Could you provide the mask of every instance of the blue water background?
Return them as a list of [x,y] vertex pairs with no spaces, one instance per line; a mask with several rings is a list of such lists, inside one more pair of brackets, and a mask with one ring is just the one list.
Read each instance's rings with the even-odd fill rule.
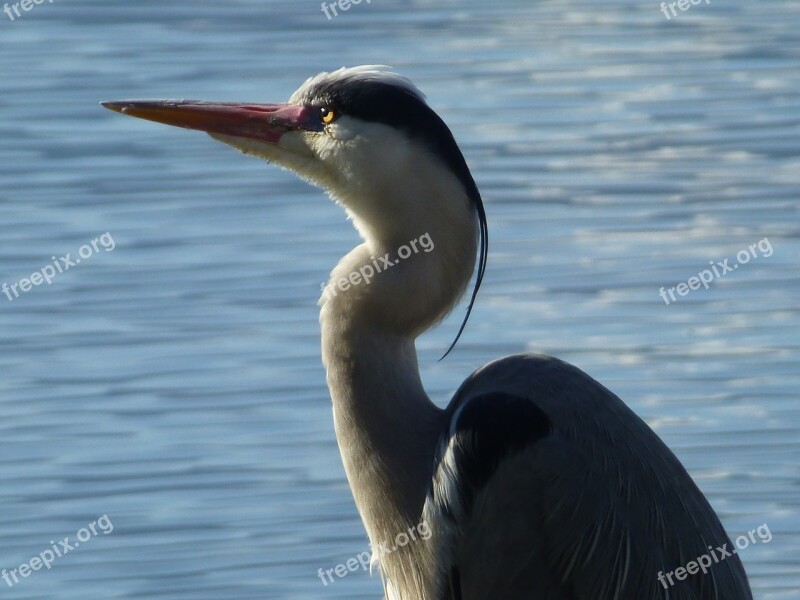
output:
[[[36,6],[13,21],[0,13],[0,283],[12,284],[109,231],[116,244],[13,300],[0,299],[0,569],[12,569],[106,513],[115,526],[12,588],[0,581],[0,599],[363,599],[380,597],[380,579],[359,571],[324,587],[316,574],[364,551],[367,543],[340,464],[319,348],[316,299],[332,265],[359,240],[338,207],[293,176],[232,151],[205,136],[115,115],[98,107],[99,100],[150,97],[283,101],[309,75],[344,65],[388,63],[413,79],[453,129],[485,198],[492,237],[488,272],[472,318],[457,349],[443,362],[436,361],[454,335],[464,308],[418,342],[422,376],[432,398],[444,405],[467,373],[495,357],[522,351],[543,351],[573,362],[615,391],[652,425],[682,459],[734,537],[767,522],[774,538],[741,553],[757,599],[800,599],[800,277],[800,4],[787,0],[710,0],[666,20],[656,1],[365,1],[329,21],[316,0],[199,2],[57,0]],[[766,238],[772,251],[666,306],[658,289],[672,286]]]

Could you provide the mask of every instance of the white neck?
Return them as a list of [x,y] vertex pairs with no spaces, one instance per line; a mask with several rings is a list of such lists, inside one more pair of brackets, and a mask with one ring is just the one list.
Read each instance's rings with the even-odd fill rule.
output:
[[[430,220],[390,218],[391,228],[372,215],[369,222],[362,219],[356,207],[349,210],[366,241],[344,257],[336,267],[321,299],[322,354],[333,404],[336,434],[349,482],[373,546],[394,540],[396,534],[418,524],[432,475],[435,446],[444,427],[443,412],[430,401],[420,382],[414,338],[446,315],[463,293],[472,272],[476,250],[476,220],[473,207],[455,178],[442,177],[440,170],[429,179],[421,175],[416,196],[376,200],[371,206],[424,206]],[[374,275],[371,281],[343,287],[340,281],[375,264],[375,260],[387,252],[396,261],[399,246],[406,245],[427,233],[434,246],[429,252],[420,251]],[[382,568],[390,580],[406,570],[396,563],[404,554],[382,560]],[[408,552],[423,552],[419,542]]]

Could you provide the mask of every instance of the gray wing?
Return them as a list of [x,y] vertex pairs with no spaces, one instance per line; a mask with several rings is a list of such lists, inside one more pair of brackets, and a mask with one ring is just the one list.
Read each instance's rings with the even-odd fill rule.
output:
[[[442,436],[432,488],[425,506],[425,515],[435,530],[442,600],[753,600],[747,579],[738,555],[724,556],[734,548],[712,508],[678,460],[651,429],[616,396],[580,370],[554,358],[520,354],[493,362],[473,374],[459,389],[449,407],[450,429]],[[705,555],[712,564],[702,571],[678,579],[674,571]]]

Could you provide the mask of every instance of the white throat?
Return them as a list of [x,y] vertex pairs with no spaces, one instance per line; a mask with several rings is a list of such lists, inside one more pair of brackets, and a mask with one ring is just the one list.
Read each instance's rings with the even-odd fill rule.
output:
[[[390,191],[392,198],[336,198],[346,206],[365,242],[344,256],[333,271],[321,299],[322,356],[332,399],[337,440],[354,497],[373,546],[392,540],[396,534],[418,524],[432,475],[435,446],[444,427],[443,412],[428,399],[420,380],[414,343],[417,336],[443,318],[463,294],[472,272],[476,251],[476,213],[460,182],[436,164],[420,167],[416,180]],[[410,553],[426,551],[417,543],[411,549],[381,559],[381,570],[391,581],[409,571],[401,565]],[[396,220],[390,214],[371,211],[365,219],[360,208],[365,205],[405,207]],[[366,282],[363,274],[375,269],[376,261],[384,267]],[[405,259],[401,257],[401,246],[412,251]],[[419,239],[429,240],[426,251]],[[414,240],[419,251],[410,250]]]

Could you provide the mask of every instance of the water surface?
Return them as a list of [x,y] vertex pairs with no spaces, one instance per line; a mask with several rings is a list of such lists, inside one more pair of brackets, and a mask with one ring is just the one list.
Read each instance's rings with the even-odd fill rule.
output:
[[[757,599],[800,599],[800,445],[799,238],[800,149],[800,4],[788,1],[712,0],[667,21],[656,2],[586,1],[501,2],[372,0],[328,20],[317,1],[125,2],[62,0],[35,6],[13,22],[0,13],[0,280],[12,284],[109,231],[116,244],[11,301],[0,295],[0,507],[0,568],[14,568],[105,514],[115,527],[9,589],[0,582],[0,596],[18,599],[146,598],[151,599],[378,598],[380,581],[359,571],[324,587],[316,574],[365,550],[366,540],[340,464],[319,350],[316,299],[334,261],[359,241],[341,212],[317,190],[197,134],[120,117],[97,107],[101,99],[165,97],[258,101],[282,101],[309,75],[348,64],[391,64],[416,82],[451,126],[485,197],[491,232],[490,266],[473,317],[457,349],[442,363],[436,361],[455,333],[463,309],[419,341],[421,373],[431,396],[443,405],[467,373],[497,356],[524,351],[548,352],[576,364],[616,392],[650,423],[686,464],[734,537],[767,522],[774,539],[742,553]],[[658,293],[766,238],[773,250],[667,306]]]

